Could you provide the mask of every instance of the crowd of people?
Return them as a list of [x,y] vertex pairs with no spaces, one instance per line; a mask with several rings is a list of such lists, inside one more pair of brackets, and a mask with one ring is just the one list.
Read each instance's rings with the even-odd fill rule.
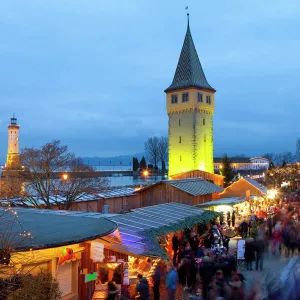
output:
[[[219,300],[223,299],[236,300],[256,300],[254,289],[250,294],[245,292],[245,277],[238,271],[236,258],[229,248],[229,239],[223,234],[222,225],[215,223],[210,226],[208,234],[200,238],[196,232],[192,231],[185,235],[179,236],[175,233],[172,239],[173,260],[168,270],[165,280],[166,295],[162,298],[160,294],[161,276],[161,269],[159,265],[155,268],[152,278],[148,280],[139,274],[137,280],[136,289],[139,300],[149,300],[152,293],[154,300],[165,299],[174,300],[183,295],[176,295],[180,289],[184,291],[184,299],[197,300]],[[242,222],[239,227],[239,235],[245,239],[245,266],[248,271],[255,269],[259,271],[264,269],[264,256],[269,248],[272,255],[290,256],[300,252],[300,205],[291,205],[280,203],[273,209],[273,213],[263,218],[256,217]],[[115,293],[114,288],[111,294]]]

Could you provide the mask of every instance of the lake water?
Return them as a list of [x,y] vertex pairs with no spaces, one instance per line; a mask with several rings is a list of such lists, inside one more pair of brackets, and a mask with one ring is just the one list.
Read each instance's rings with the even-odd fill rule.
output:
[[165,178],[161,176],[149,176],[146,178],[142,177],[128,176],[122,176],[118,177],[103,177],[106,178],[110,181],[109,182],[110,186],[130,186],[149,185],[158,182],[162,180],[167,179],[165,176]]
[[[111,186],[130,186],[149,185],[168,178],[161,176],[147,176],[146,178],[143,176],[119,176],[113,177],[115,176],[111,177],[103,177],[108,179],[110,187]],[[130,166],[117,165],[103,166],[99,165],[101,166],[93,166],[93,168],[97,171],[103,171],[107,170],[112,171],[116,171],[116,175],[118,170],[125,171],[132,170],[132,167]]]

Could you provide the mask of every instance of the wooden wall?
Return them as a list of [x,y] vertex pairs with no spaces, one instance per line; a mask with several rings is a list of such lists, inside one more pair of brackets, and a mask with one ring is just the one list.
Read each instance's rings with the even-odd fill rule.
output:
[[261,191],[245,180],[244,179],[240,179],[229,186],[221,193],[219,195],[220,198],[242,197],[246,197],[246,191],[249,190],[251,196],[261,196],[263,195]]
[[174,187],[164,183],[162,183],[147,189],[139,191],[141,198],[141,207],[149,206],[154,205],[172,202],[183,203],[181,204],[192,205],[200,204],[202,203],[211,201],[213,198],[212,194],[201,196],[193,196],[186,193]]
[[108,205],[108,213],[119,213],[129,211],[132,209],[149,206],[166,203],[172,202],[176,202],[188,205],[194,205],[203,203],[211,201],[219,198],[218,193],[201,196],[193,196],[186,193],[176,188],[164,183],[160,183],[150,188],[144,190],[140,190],[137,194],[121,197],[112,198],[78,202],[72,204],[70,210],[74,211],[91,212],[102,212],[103,205]]
[[224,177],[220,175],[214,174],[207,172],[199,170],[195,170],[175,175],[171,176],[171,179],[174,180],[184,179],[191,178],[201,178],[208,181],[212,182],[217,185],[223,187],[224,183]]
[[132,209],[140,207],[140,196],[141,195],[137,194],[136,195],[132,195],[120,197],[103,199],[77,202],[72,204],[70,209],[68,209],[72,211],[93,212],[97,212],[101,213],[102,211],[103,205],[108,205],[108,212],[111,213],[119,213],[122,211],[128,211]]

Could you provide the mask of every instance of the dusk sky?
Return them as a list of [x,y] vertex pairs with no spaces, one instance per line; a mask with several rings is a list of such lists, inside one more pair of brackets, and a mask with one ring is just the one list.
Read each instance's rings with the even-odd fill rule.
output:
[[1,1],[0,12],[0,31],[1,35],[0,52],[0,140],[0,161],[4,162],[7,149],[7,123],[14,112],[21,126],[20,147],[37,147],[56,138],[80,156],[110,156],[142,152],[147,137],[157,135],[167,135],[168,119],[166,109],[164,89],[171,84],[185,35],[187,23],[185,6],[189,6],[191,32],[205,73],[210,85],[216,89],[214,127],[215,154],[219,155],[226,152],[230,155],[243,153],[250,156],[261,155],[267,152],[295,151],[296,139],[300,137],[300,98],[299,94],[300,86],[300,0],[254,0],[250,1],[232,0],[191,1],[157,0],[147,1],[131,0],[51,0]]

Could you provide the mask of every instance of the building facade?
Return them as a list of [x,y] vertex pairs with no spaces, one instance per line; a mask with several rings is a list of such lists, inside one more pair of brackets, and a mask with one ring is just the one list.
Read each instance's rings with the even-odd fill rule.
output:
[[5,167],[8,169],[16,169],[20,167],[19,148],[19,133],[20,127],[17,123],[17,119],[13,116],[10,120],[11,120],[10,124],[8,126],[8,149],[6,163]]
[[[268,169],[270,164],[269,160],[267,158],[259,157],[255,157],[253,158],[244,158],[232,159],[231,166],[234,170],[239,171],[249,171],[254,170],[259,171],[263,171]],[[215,158],[214,161],[214,168],[215,172],[216,172],[222,169],[223,165],[222,164],[222,158]]]
[[191,34],[189,24],[187,30],[180,56],[172,84],[165,90],[166,96],[167,111],[169,118],[169,129],[168,133],[169,145],[169,176],[193,170],[200,170],[212,173],[214,172],[213,155],[213,130],[214,98],[214,93],[217,91],[211,87],[207,81],[198,56]]

